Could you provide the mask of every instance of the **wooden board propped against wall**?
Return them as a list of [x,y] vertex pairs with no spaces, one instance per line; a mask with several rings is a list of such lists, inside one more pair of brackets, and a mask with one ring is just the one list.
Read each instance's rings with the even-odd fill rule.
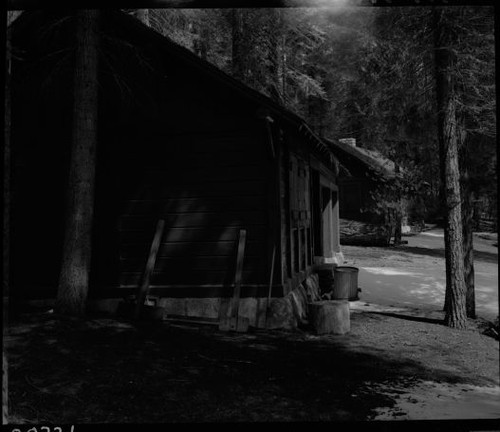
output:
[[159,248],[165,225],[165,219],[160,219],[157,223],[156,229],[151,246],[148,258],[144,272],[141,285],[138,288],[136,296],[136,304],[134,312],[134,317],[137,321],[140,316],[147,296],[149,291],[150,278],[155,266],[157,254]]
[[247,332],[249,324],[249,319],[246,317],[239,316],[239,305],[241,290],[241,283],[243,268],[246,239],[246,230],[241,229],[239,235],[236,266],[234,291],[233,292],[233,296],[229,299],[229,303],[226,309],[221,306],[221,311],[219,329],[223,331],[229,331],[229,330],[241,332]]

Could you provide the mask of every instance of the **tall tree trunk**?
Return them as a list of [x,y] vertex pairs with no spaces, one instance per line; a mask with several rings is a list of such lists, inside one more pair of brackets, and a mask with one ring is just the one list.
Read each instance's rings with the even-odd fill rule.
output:
[[200,22],[202,23],[196,24],[196,37],[193,41],[193,49],[196,54],[203,60],[207,60],[208,56],[209,46],[209,30],[205,22]]
[[10,208],[11,160],[11,148],[10,144],[11,118],[11,57],[10,30],[7,26],[10,12],[5,11],[6,13],[2,15],[2,28],[5,38],[4,42],[6,47],[5,64],[3,65],[5,77],[4,96],[4,110],[3,114],[4,128],[3,174],[3,260],[2,264],[3,268],[2,284],[4,304],[4,330],[5,330],[7,306],[9,296],[10,276]]
[[77,18],[77,42],[74,75],[73,130],[69,175],[67,193],[67,207],[63,254],[56,305],[57,313],[78,316],[84,314],[89,284],[91,257],[91,240],[94,208],[98,103],[98,35],[97,30],[99,15],[98,10],[78,10],[76,14]]
[[400,209],[396,209],[395,214],[395,218],[394,239],[394,245],[399,247],[402,243],[402,213]]
[[464,136],[461,146],[459,156],[461,179],[462,211],[463,221],[463,243],[464,265],[464,276],[466,288],[466,313],[468,318],[476,318],[475,303],[474,259],[473,248],[473,226],[474,222],[473,213],[473,198],[470,183],[468,163],[468,144]]
[[436,85],[438,116],[438,127],[440,151],[440,159],[443,182],[446,211],[445,236],[446,282],[446,294],[448,298],[446,303],[445,320],[445,325],[456,328],[465,328],[467,323],[465,303],[465,288],[464,271],[460,179],[458,155],[458,137],[456,107],[456,92],[454,80],[454,76],[456,65],[456,57],[452,47],[456,41],[452,30],[446,22],[445,12],[441,9],[433,9],[435,40],[434,48],[436,67]]
[[[395,217],[394,240],[394,246],[398,246],[402,244],[402,199],[400,191],[397,191],[397,206],[395,210]],[[396,176],[400,176],[400,165],[397,163],[395,163],[395,172]]]
[[232,9],[231,12],[232,38],[232,73],[233,77],[243,82],[245,78],[245,58],[246,54],[244,20],[243,11],[239,9]]
[[[11,85],[11,31],[9,25],[14,12],[3,11],[1,18],[2,20],[2,34],[6,39],[1,41],[5,44],[6,49],[5,56],[5,62],[3,69],[5,75],[4,98],[4,137],[3,180],[3,260],[2,264],[3,272],[2,280],[3,302],[3,331],[4,341],[8,331],[8,318],[10,286],[10,225],[11,197],[10,193],[11,179]],[[3,348],[2,375],[2,424],[8,424],[8,366],[6,348],[4,344]]]
[[270,9],[268,17],[269,49],[268,55],[269,57],[269,71],[268,92],[272,99],[280,103],[283,103],[283,99],[282,94],[280,94],[282,86],[280,82],[281,78],[280,74],[282,57],[279,55],[282,48],[280,45],[282,38],[283,29],[282,22],[282,15],[280,9]]
[[281,10],[280,12],[282,28],[281,43],[281,56],[280,61],[281,69],[279,72],[279,76],[281,87],[281,92],[284,105],[287,103],[287,59],[286,49],[287,43],[285,27],[285,18]]

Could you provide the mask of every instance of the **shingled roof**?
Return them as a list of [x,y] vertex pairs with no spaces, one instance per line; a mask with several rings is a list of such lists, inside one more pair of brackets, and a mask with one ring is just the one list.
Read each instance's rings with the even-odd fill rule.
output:
[[389,178],[394,177],[395,173],[394,168],[394,162],[386,158],[379,153],[371,150],[357,147],[341,141],[323,138],[323,140],[335,154],[340,164],[348,172],[350,171],[350,167],[354,164],[361,167],[366,170],[368,175],[377,178]]

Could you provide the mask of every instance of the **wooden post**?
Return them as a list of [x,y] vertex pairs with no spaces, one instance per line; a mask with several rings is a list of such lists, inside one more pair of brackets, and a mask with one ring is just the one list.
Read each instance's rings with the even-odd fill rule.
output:
[[273,246],[272,257],[270,274],[269,285],[267,303],[266,308],[265,321],[267,324],[267,319],[268,313],[271,303],[272,289],[274,272],[275,260],[276,248],[277,247]]
[[241,283],[243,267],[246,238],[246,230],[241,229],[239,235],[235,279],[235,285],[232,298],[230,299],[227,312],[220,317],[219,329],[223,331],[231,330],[242,331],[246,331],[248,328],[248,318],[240,317],[238,316],[239,312],[239,303],[241,291]]
[[[3,263],[2,296],[3,294],[3,332],[4,340],[8,333],[8,317],[10,286],[10,196],[11,156],[11,145],[10,141],[11,123],[11,39],[11,31],[9,27],[9,19],[13,13],[3,10],[1,16],[1,33],[4,38],[2,42],[6,48],[5,55],[4,75],[5,79],[4,96],[5,110],[3,114],[4,130],[3,189]],[[2,374],[2,424],[8,424],[8,363],[6,349],[4,344],[3,351]]]
[[162,218],[157,223],[156,230],[151,246],[149,255],[148,259],[143,276],[141,284],[138,289],[136,297],[136,305],[134,315],[134,319],[138,320],[140,316],[143,305],[149,290],[150,277],[154,269],[157,254],[160,244],[161,238],[163,234],[165,222]]

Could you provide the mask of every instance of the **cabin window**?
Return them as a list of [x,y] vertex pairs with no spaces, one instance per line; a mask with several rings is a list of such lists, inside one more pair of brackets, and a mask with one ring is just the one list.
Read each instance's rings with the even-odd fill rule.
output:
[[290,267],[293,273],[303,271],[312,264],[311,222],[310,199],[310,179],[309,168],[305,161],[291,155],[290,164],[290,217],[291,243],[291,260]]
[[306,268],[308,262],[307,255],[307,246],[308,244],[306,236],[306,230],[303,226],[300,230],[300,239],[302,247],[301,250],[300,264],[300,268],[301,270]]
[[322,221],[320,208],[321,206],[321,196],[320,175],[318,170],[313,169],[311,173],[311,182],[312,212],[312,220],[313,234],[312,238],[313,248],[313,252],[312,250],[314,256],[322,256],[323,252],[322,243]]
[[338,243],[339,239],[337,229],[338,223],[338,194],[334,184],[314,169],[312,175],[312,216],[313,224],[312,226],[313,232],[312,236],[314,245],[313,250],[314,256],[321,261],[325,258],[333,258],[335,251],[339,250]]
[[308,247],[307,252],[306,265],[310,267],[313,263],[313,254],[312,241],[311,230],[310,228],[306,228],[306,235]]

